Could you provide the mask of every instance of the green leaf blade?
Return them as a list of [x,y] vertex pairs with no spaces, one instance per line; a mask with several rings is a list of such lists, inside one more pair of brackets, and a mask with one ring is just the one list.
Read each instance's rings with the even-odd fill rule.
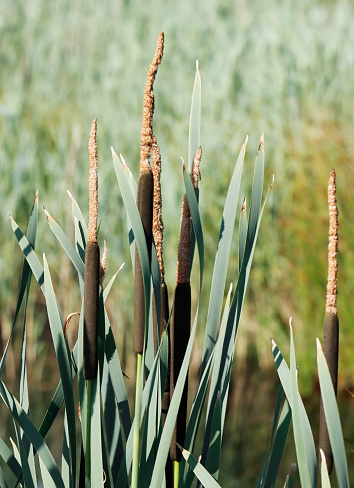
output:
[[340,488],[345,488],[349,487],[349,478],[342,429],[335,395],[331,378],[323,351],[319,340],[317,338],[317,360],[319,379],[323,404],[327,426],[332,449],[338,484]]

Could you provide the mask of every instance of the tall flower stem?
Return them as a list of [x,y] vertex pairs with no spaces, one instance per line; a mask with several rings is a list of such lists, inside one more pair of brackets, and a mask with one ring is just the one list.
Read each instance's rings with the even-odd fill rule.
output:
[[92,386],[92,380],[96,380],[98,365],[98,308],[100,269],[99,248],[97,240],[98,189],[97,168],[98,163],[96,138],[97,128],[97,121],[95,118],[91,126],[88,148],[89,156],[89,210],[88,233],[87,242],[85,250],[84,293],[84,333],[83,356],[83,372],[86,383],[87,402],[86,423],[85,468],[86,477],[90,479],[90,467],[91,463],[90,454]]
[[[329,176],[328,191],[329,225],[328,264],[328,272],[326,304],[323,333],[323,351],[327,362],[335,393],[337,393],[338,357],[339,333],[339,325],[336,302],[337,302],[337,277],[338,265],[337,261],[338,243],[338,212],[336,198],[336,176],[334,168]],[[327,463],[328,474],[331,474],[333,467],[333,456],[327,427],[322,400],[321,399],[320,412],[319,447],[323,452]]]
[[[140,164],[140,173],[137,188],[137,205],[145,233],[146,242],[150,260],[151,259],[153,208],[153,174],[150,162],[152,147],[154,140],[152,124],[153,124],[154,103],[153,84],[156,76],[157,70],[163,56],[164,40],[163,32],[159,35],[154,56],[148,70],[146,84],[144,94],[141,139]],[[139,458],[139,448],[140,440],[139,435],[140,427],[141,405],[141,393],[140,382],[143,375],[141,375],[142,361],[144,352],[145,334],[147,327],[148,315],[146,307],[147,299],[145,295],[143,278],[141,264],[137,248],[136,246],[135,259],[134,304],[133,347],[137,357],[136,394],[135,404],[134,439],[132,469],[132,488],[138,488]]]

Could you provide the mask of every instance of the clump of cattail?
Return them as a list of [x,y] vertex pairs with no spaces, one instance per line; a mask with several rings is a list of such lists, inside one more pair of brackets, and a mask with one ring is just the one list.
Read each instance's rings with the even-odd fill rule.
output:
[[[185,194],[182,201],[181,219],[178,251],[177,274],[176,285],[174,294],[173,309],[170,327],[170,340],[171,344],[170,359],[170,397],[172,397],[185,354],[190,334],[191,312],[190,260],[190,251],[192,224],[187,195]],[[171,443],[170,452],[170,458],[174,461],[181,461],[181,453],[177,448],[177,443],[183,446],[186,426],[188,383],[188,377],[185,383],[178,414],[176,424]],[[201,149],[199,147],[193,160],[192,171],[192,182],[195,190],[197,189],[200,173]]]
[[[329,176],[328,191],[329,223],[328,267],[328,273],[326,303],[323,333],[323,351],[327,362],[335,393],[337,393],[338,355],[339,331],[339,324],[336,305],[337,297],[337,277],[338,265],[337,261],[338,243],[338,212],[336,198],[336,176],[334,168]],[[326,423],[322,401],[321,400],[320,415],[319,447],[323,452],[327,463],[328,473],[331,474],[333,467],[333,456]]]
[[[144,229],[149,256],[151,259],[152,232],[153,212],[153,174],[149,159],[150,159],[154,139],[152,123],[153,123],[154,103],[153,84],[156,76],[157,70],[162,58],[164,42],[164,35],[162,32],[159,36],[154,57],[149,67],[148,71],[143,103],[143,110],[141,140],[140,163],[140,173],[137,188],[137,205]],[[144,345],[145,321],[145,310],[144,287],[142,271],[138,251],[136,246],[135,257],[134,305],[134,319],[133,342],[134,352],[137,354],[142,354]]]
[[88,147],[89,153],[89,214],[87,244],[85,250],[84,294],[84,333],[83,366],[84,376],[87,381],[97,377],[98,359],[98,308],[100,267],[99,250],[97,239],[98,190],[97,171],[97,162],[98,164],[96,139],[97,127],[97,119],[93,120],[91,128]]

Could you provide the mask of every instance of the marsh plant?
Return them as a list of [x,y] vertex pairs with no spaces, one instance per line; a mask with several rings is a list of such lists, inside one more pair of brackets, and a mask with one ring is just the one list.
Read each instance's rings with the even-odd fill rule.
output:
[[[137,184],[123,157],[112,150],[113,166],[126,212],[127,229],[122,232],[122,239],[128,236],[134,276],[133,346],[136,357],[136,385],[134,410],[128,400],[125,377],[118,353],[121,337],[114,337],[105,305],[112,286],[119,286],[119,269],[106,284],[108,244],[104,238],[104,223],[98,225],[99,164],[96,140],[97,120],[92,123],[89,139],[89,186],[88,225],[75,198],[69,193],[74,231],[74,245],[47,210],[43,208],[50,228],[67,254],[76,272],[81,296],[77,339],[73,348],[69,344],[67,328],[73,313],[64,318],[55,292],[46,256],[40,258],[35,251],[39,198],[36,194],[25,235],[11,217],[12,230],[25,257],[11,336],[14,332],[21,307],[26,310],[32,275],[39,286],[45,298],[50,329],[60,374],[60,380],[39,428],[30,419],[26,356],[26,319],[23,323],[20,377],[20,399],[16,398],[1,380],[0,394],[13,419],[15,437],[10,448],[6,439],[0,439],[0,454],[5,464],[0,468],[0,486],[6,488],[18,486],[35,487],[40,482],[45,487],[175,487],[186,488],[195,485],[210,488],[219,486],[221,448],[232,367],[241,315],[262,215],[268,194],[262,202],[264,171],[264,138],[262,134],[256,157],[250,203],[240,192],[247,137],[238,155],[225,200],[213,270],[206,323],[198,322],[204,271],[203,229],[199,209],[199,193],[202,189],[201,170],[203,163],[200,142],[201,80],[197,62],[191,106],[187,163],[181,163],[181,179],[185,192],[181,205],[175,287],[167,292],[163,255],[164,243],[160,178],[163,160],[153,128],[154,98],[153,85],[163,56],[164,36],[161,32],[148,72],[143,103],[139,178]],[[293,331],[290,323],[290,369],[275,342],[271,341],[274,359],[280,382],[271,437],[262,472],[254,474],[257,487],[274,486],[292,420],[301,485],[317,487],[317,453],[308,418],[298,390]],[[335,196],[335,173],[331,177],[331,255],[324,341],[329,370],[319,340],[317,346],[319,377],[322,395],[321,466],[321,485],[330,486],[327,464],[331,472],[333,458],[340,487],[350,486],[335,394],[338,326],[336,307],[336,254],[338,241]],[[188,374],[196,328],[204,332],[204,344],[197,388],[188,402]],[[46,437],[62,408],[64,412],[61,465],[60,469],[46,442]],[[238,216],[238,273],[233,284],[225,283],[236,218]],[[296,471],[294,463],[282,485],[293,486]],[[195,267],[199,273],[199,289],[191,289],[191,273]],[[1,361],[1,373],[7,354],[10,336]],[[201,452],[195,452],[197,435],[202,443]]]

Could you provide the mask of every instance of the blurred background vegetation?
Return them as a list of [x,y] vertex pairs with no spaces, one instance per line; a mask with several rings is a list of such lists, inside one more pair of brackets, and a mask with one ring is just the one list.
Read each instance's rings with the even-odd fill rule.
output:
[[[165,31],[165,55],[155,83],[155,133],[161,148],[166,281],[172,287],[175,280],[178,229],[183,188],[180,155],[187,159],[189,111],[197,57],[202,77],[202,149],[200,205],[205,235],[206,268],[200,324],[201,337],[207,311],[210,282],[224,199],[239,149],[248,133],[249,140],[245,163],[242,195],[249,196],[255,155],[262,130],[265,134],[267,187],[275,175],[275,183],[264,214],[237,345],[235,367],[220,478],[221,486],[254,486],[261,470],[267,447],[278,382],[272,361],[269,335],[287,355],[289,316],[293,317],[300,385],[316,435],[319,415],[315,339],[322,336],[327,272],[328,213],[327,208],[327,179],[332,168],[336,169],[340,231],[338,301],[340,328],[339,397],[350,468],[353,479],[354,405],[353,360],[354,327],[351,301],[354,294],[354,208],[354,7],[351,1],[262,0],[193,0],[176,2],[124,0],[53,1],[1,2],[0,33],[0,204],[1,252],[0,259],[0,305],[1,351],[8,337],[13,317],[22,257],[12,233],[8,215],[9,211],[24,231],[37,188],[40,201],[68,234],[74,235],[67,188],[87,214],[88,134],[92,118],[98,118],[99,186],[101,237],[106,236],[109,250],[109,278],[122,262],[126,262],[107,304],[123,366],[129,375],[133,365],[131,335],[133,286],[125,218],[111,159],[110,146],[122,153],[134,175],[138,174],[142,104],[146,73],[160,30]],[[52,353],[43,298],[37,286],[33,286],[28,326],[28,356],[33,418],[39,421],[58,378],[58,372],[48,367]],[[75,274],[41,213],[39,227],[37,253],[46,252],[64,315],[80,309]],[[5,370],[5,379],[15,393],[19,362],[15,335]],[[283,480],[295,458],[290,446],[283,463]],[[237,278],[236,239],[233,263],[229,271],[229,283]],[[194,357],[199,359],[201,344],[196,344]]]

